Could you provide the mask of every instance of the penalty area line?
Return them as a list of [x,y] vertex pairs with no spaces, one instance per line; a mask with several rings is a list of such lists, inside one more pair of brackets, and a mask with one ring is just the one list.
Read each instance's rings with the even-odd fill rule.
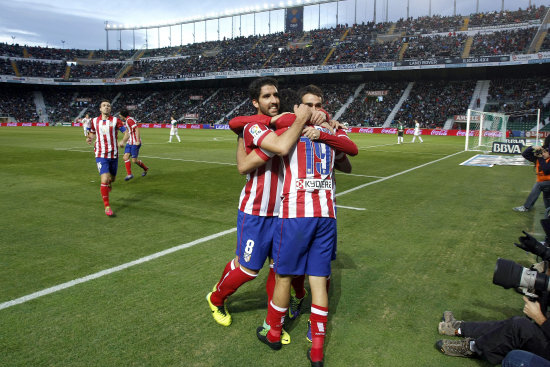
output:
[[0,310],[32,300],[58,291],[72,287],[78,284],[82,283],[108,275],[161,257],[183,249],[191,247],[201,243],[206,242],[236,231],[236,227],[231,229],[224,231],[183,244],[155,253],[127,263],[80,278],[48,288],[42,290],[13,300],[5,302],[0,304]]

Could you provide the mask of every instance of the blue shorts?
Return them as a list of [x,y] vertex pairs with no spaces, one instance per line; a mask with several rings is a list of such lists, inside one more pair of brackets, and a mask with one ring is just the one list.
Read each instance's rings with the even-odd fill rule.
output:
[[139,149],[140,151],[141,144],[139,145],[127,145],[126,144],[124,153],[130,153],[131,157],[133,158],[137,158],[139,154]]
[[113,159],[107,158],[96,158],[96,162],[98,170],[100,175],[107,173],[109,173],[114,177],[116,176],[118,167],[118,158]]
[[236,254],[239,258],[239,262],[245,267],[252,270],[259,271],[264,265],[265,261],[271,253],[273,238],[273,233],[278,217],[250,215],[239,210],[237,221],[237,239]]
[[336,227],[336,218],[317,218],[282,218],[278,220],[277,229],[274,235],[274,240],[272,252],[272,257],[274,261],[274,269],[277,274],[286,275],[299,275],[306,274],[314,276],[329,276],[331,273],[331,260],[335,257],[336,239],[337,228]]

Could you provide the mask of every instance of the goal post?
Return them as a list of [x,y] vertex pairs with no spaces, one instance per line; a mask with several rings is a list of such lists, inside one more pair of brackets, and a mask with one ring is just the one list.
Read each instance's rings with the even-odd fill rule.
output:
[[506,141],[506,137],[508,116],[502,113],[486,112],[467,109],[467,117],[465,143],[465,151],[477,151],[490,152],[492,149],[492,142]]

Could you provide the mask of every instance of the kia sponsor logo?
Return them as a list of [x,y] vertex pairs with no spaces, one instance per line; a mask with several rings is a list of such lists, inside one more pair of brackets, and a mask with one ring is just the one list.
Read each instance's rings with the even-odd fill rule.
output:
[[445,136],[449,135],[447,133],[447,130],[432,130],[431,135]]

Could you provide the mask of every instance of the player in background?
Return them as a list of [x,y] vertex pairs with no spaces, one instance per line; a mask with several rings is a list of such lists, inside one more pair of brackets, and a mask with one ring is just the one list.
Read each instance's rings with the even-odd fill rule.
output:
[[120,118],[125,121],[126,127],[126,131],[123,139],[118,146],[125,147],[124,155],[123,157],[127,174],[124,181],[128,181],[134,178],[131,168],[131,164],[134,163],[143,169],[142,176],[146,176],[149,169],[142,161],[138,159],[139,151],[141,147],[141,137],[139,128],[134,118],[131,117],[127,109],[123,109],[119,114]]
[[171,143],[173,136],[177,136],[176,137],[181,144],[181,140],[178,134],[177,120],[173,117],[175,116],[171,116],[171,127],[170,134],[169,143]]
[[[256,278],[271,252],[273,224],[277,217],[280,204],[280,195],[282,178],[279,174],[280,159],[275,155],[285,155],[300,135],[305,122],[309,120],[311,113],[305,106],[296,110],[297,117],[288,130],[279,135],[268,128],[262,123],[251,123],[246,125],[243,134],[238,140],[238,153],[246,148],[247,151],[256,150],[262,161],[262,166],[254,170],[248,175],[246,184],[241,193],[237,222],[237,240],[236,257],[227,263],[217,284],[207,296],[207,300],[215,321],[224,326],[229,326],[232,321],[225,305],[226,299],[243,284]],[[249,87],[252,102],[259,115],[271,117],[277,115],[279,102],[276,80],[271,78],[258,78]],[[266,291],[270,300],[275,280],[274,276],[268,276]],[[282,342],[290,343],[290,338],[287,334]]]
[[81,123],[84,131],[84,136],[87,136],[89,131],[90,127],[91,120],[88,113],[86,113],[85,117],[81,119]]
[[415,119],[414,135],[412,141],[412,143],[414,143],[417,136],[419,139],[421,144],[422,142],[423,144],[423,140],[421,136],[420,124],[417,119],[416,121]]
[[89,132],[86,139],[87,143],[91,145],[95,138],[94,149],[97,167],[100,175],[100,190],[105,209],[105,214],[110,217],[115,216],[110,206],[109,197],[113,182],[115,182],[118,165],[118,131],[125,132],[126,129],[122,121],[111,115],[111,103],[107,100],[101,100],[99,108],[101,115],[92,119]]
[[401,121],[398,121],[397,132],[397,143],[399,144],[404,143],[403,137],[404,133],[404,127]]

